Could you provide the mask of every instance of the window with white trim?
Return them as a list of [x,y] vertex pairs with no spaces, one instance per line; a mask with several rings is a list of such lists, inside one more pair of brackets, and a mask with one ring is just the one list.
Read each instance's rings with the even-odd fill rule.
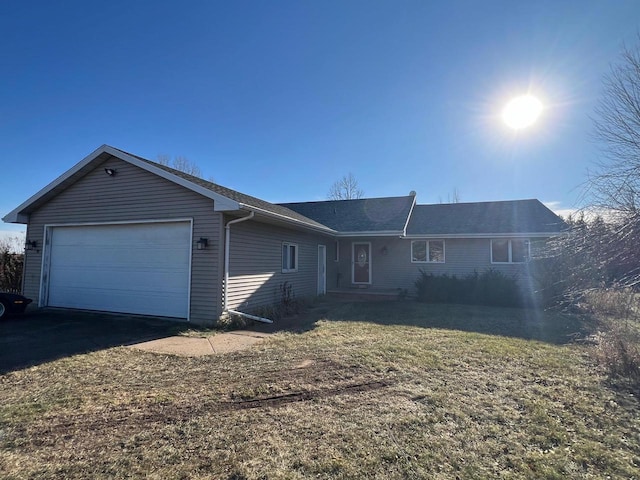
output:
[[411,259],[412,263],[445,263],[445,244],[444,240],[415,240],[411,242]]
[[298,245],[292,243],[282,242],[282,272],[287,273],[296,272],[298,269]]
[[529,240],[525,239],[491,239],[491,263],[525,263],[529,257]]

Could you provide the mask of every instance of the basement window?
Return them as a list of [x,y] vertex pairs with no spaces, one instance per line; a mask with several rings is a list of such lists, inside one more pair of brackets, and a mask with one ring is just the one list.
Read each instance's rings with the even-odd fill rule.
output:
[[298,246],[297,244],[282,242],[282,273],[288,273],[297,272],[298,268]]

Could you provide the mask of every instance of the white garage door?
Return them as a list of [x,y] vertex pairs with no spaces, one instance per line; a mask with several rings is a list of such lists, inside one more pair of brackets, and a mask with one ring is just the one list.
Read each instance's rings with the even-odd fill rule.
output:
[[50,306],[184,318],[188,317],[190,251],[191,239],[189,222],[60,227],[54,227],[49,230],[50,240],[48,300]]

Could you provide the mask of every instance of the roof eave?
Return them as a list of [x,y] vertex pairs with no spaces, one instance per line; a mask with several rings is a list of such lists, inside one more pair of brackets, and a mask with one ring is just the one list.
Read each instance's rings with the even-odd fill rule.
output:
[[523,237],[546,238],[564,234],[563,233],[565,232],[560,231],[556,232],[521,232],[499,233],[471,233],[449,234],[442,233],[440,234],[408,234],[403,236],[403,238],[412,239],[435,238],[504,238]]
[[344,232],[338,232],[336,236],[341,237],[357,237],[361,236],[378,237],[395,237],[402,236],[404,232],[400,231],[366,231]]

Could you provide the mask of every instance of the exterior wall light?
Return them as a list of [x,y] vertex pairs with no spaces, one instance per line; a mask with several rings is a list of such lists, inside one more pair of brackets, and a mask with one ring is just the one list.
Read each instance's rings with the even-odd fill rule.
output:
[[197,247],[197,250],[203,250],[207,248],[208,246],[208,239],[206,238],[201,237],[196,243]]
[[115,176],[117,172],[117,170],[112,168],[105,168],[104,170],[107,175],[110,176]]
[[33,240],[34,241],[31,241],[27,239],[25,245],[25,250],[35,250],[37,247],[37,241]]
[[384,246],[381,250],[381,254],[384,256],[386,256],[388,254],[388,250],[387,246]]

